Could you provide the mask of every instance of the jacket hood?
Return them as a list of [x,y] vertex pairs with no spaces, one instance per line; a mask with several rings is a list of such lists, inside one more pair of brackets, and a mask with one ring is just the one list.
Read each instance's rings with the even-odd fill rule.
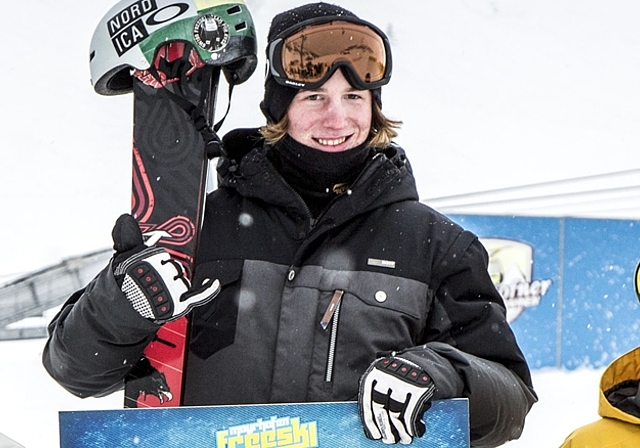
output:
[[[263,142],[257,130],[246,129],[232,131],[224,137],[223,142],[226,154],[218,163],[218,185],[222,187],[235,188],[242,196],[260,199],[270,204],[285,207],[303,214],[304,206],[302,200],[285,181],[268,159],[266,154],[271,148]],[[375,153],[348,193],[349,201],[336,201],[331,210],[335,222],[350,218],[355,215],[389,203],[405,200],[418,200],[418,195],[411,167],[403,149],[396,145],[392,145],[385,150]]]
[[608,366],[604,372],[600,381],[599,402],[599,411],[600,416],[640,425],[640,394],[638,386],[640,379],[640,347],[619,357]]

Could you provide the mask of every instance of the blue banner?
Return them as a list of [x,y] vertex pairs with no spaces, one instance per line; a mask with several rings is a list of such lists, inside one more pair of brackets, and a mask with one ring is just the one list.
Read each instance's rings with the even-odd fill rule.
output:
[[572,369],[583,366],[599,368],[606,366],[616,357],[640,345],[640,316],[639,303],[634,290],[635,269],[640,259],[640,221],[591,219],[452,215],[452,219],[479,236],[490,256],[490,273],[507,304],[509,320],[532,369],[551,366]]

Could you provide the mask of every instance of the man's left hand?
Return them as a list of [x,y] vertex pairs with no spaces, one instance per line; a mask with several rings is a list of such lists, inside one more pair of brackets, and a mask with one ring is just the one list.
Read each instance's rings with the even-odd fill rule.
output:
[[381,439],[386,444],[409,444],[416,437],[422,436],[426,429],[421,417],[428,408],[435,389],[435,386],[429,375],[418,365],[399,356],[390,356],[376,360],[361,377],[358,402],[361,418],[367,437],[376,440]]

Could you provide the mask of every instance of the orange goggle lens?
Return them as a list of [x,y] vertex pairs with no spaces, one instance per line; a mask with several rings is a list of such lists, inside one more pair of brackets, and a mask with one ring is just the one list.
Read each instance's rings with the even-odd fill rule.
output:
[[334,67],[341,65],[347,65],[357,77],[362,88],[371,88],[373,84],[378,84],[382,81],[387,82],[390,72],[387,50],[383,37],[368,26],[362,24],[343,21],[334,21],[304,28],[284,39],[280,51],[280,62],[282,73],[287,80],[305,84],[313,84],[324,80]]

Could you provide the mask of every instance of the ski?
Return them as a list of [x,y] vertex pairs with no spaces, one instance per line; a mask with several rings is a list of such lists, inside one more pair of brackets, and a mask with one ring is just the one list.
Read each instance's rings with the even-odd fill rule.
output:
[[[243,0],[121,0],[108,11],[97,27],[91,43],[90,62],[92,83],[97,93],[104,95],[116,95],[133,92],[133,156],[131,210],[141,229],[147,244],[166,248],[172,258],[183,265],[188,276],[192,278],[205,199],[209,160],[221,154],[221,144],[216,134],[222,122],[213,125],[220,74],[224,74],[229,87],[229,106],[233,86],[243,83],[254,73],[257,63],[255,30],[251,15]],[[183,394],[183,370],[188,355],[188,316],[161,327],[125,380],[125,407],[164,407],[181,405]]]
[[[198,230],[201,223],[206,186],[208,162],[201,133],[196,129],[187,113],[170,95],[177,95],[195,106],[199,102],[201,90],[209,87],[202,85],[204,77],[198,75],[202,67],[191,65],[195,58],[184,54],[185,44],[170,44],[160,49],[154,65],[164,85],[150,71],[134,73],[134,119],[132,197],[132,214],[139,224],[147,244],[165,247],[174,259],[180,261],[188,273],[192,273],[196,253]],[[163,325],[125,381],[125,407],[148,407],[175,406],[181,404],[183,368],[185,362],[188,327],[187,317]],[[171,80],[166,77],[172,71],[179,75]],[[160,72],[161,64],[165,69]]]

